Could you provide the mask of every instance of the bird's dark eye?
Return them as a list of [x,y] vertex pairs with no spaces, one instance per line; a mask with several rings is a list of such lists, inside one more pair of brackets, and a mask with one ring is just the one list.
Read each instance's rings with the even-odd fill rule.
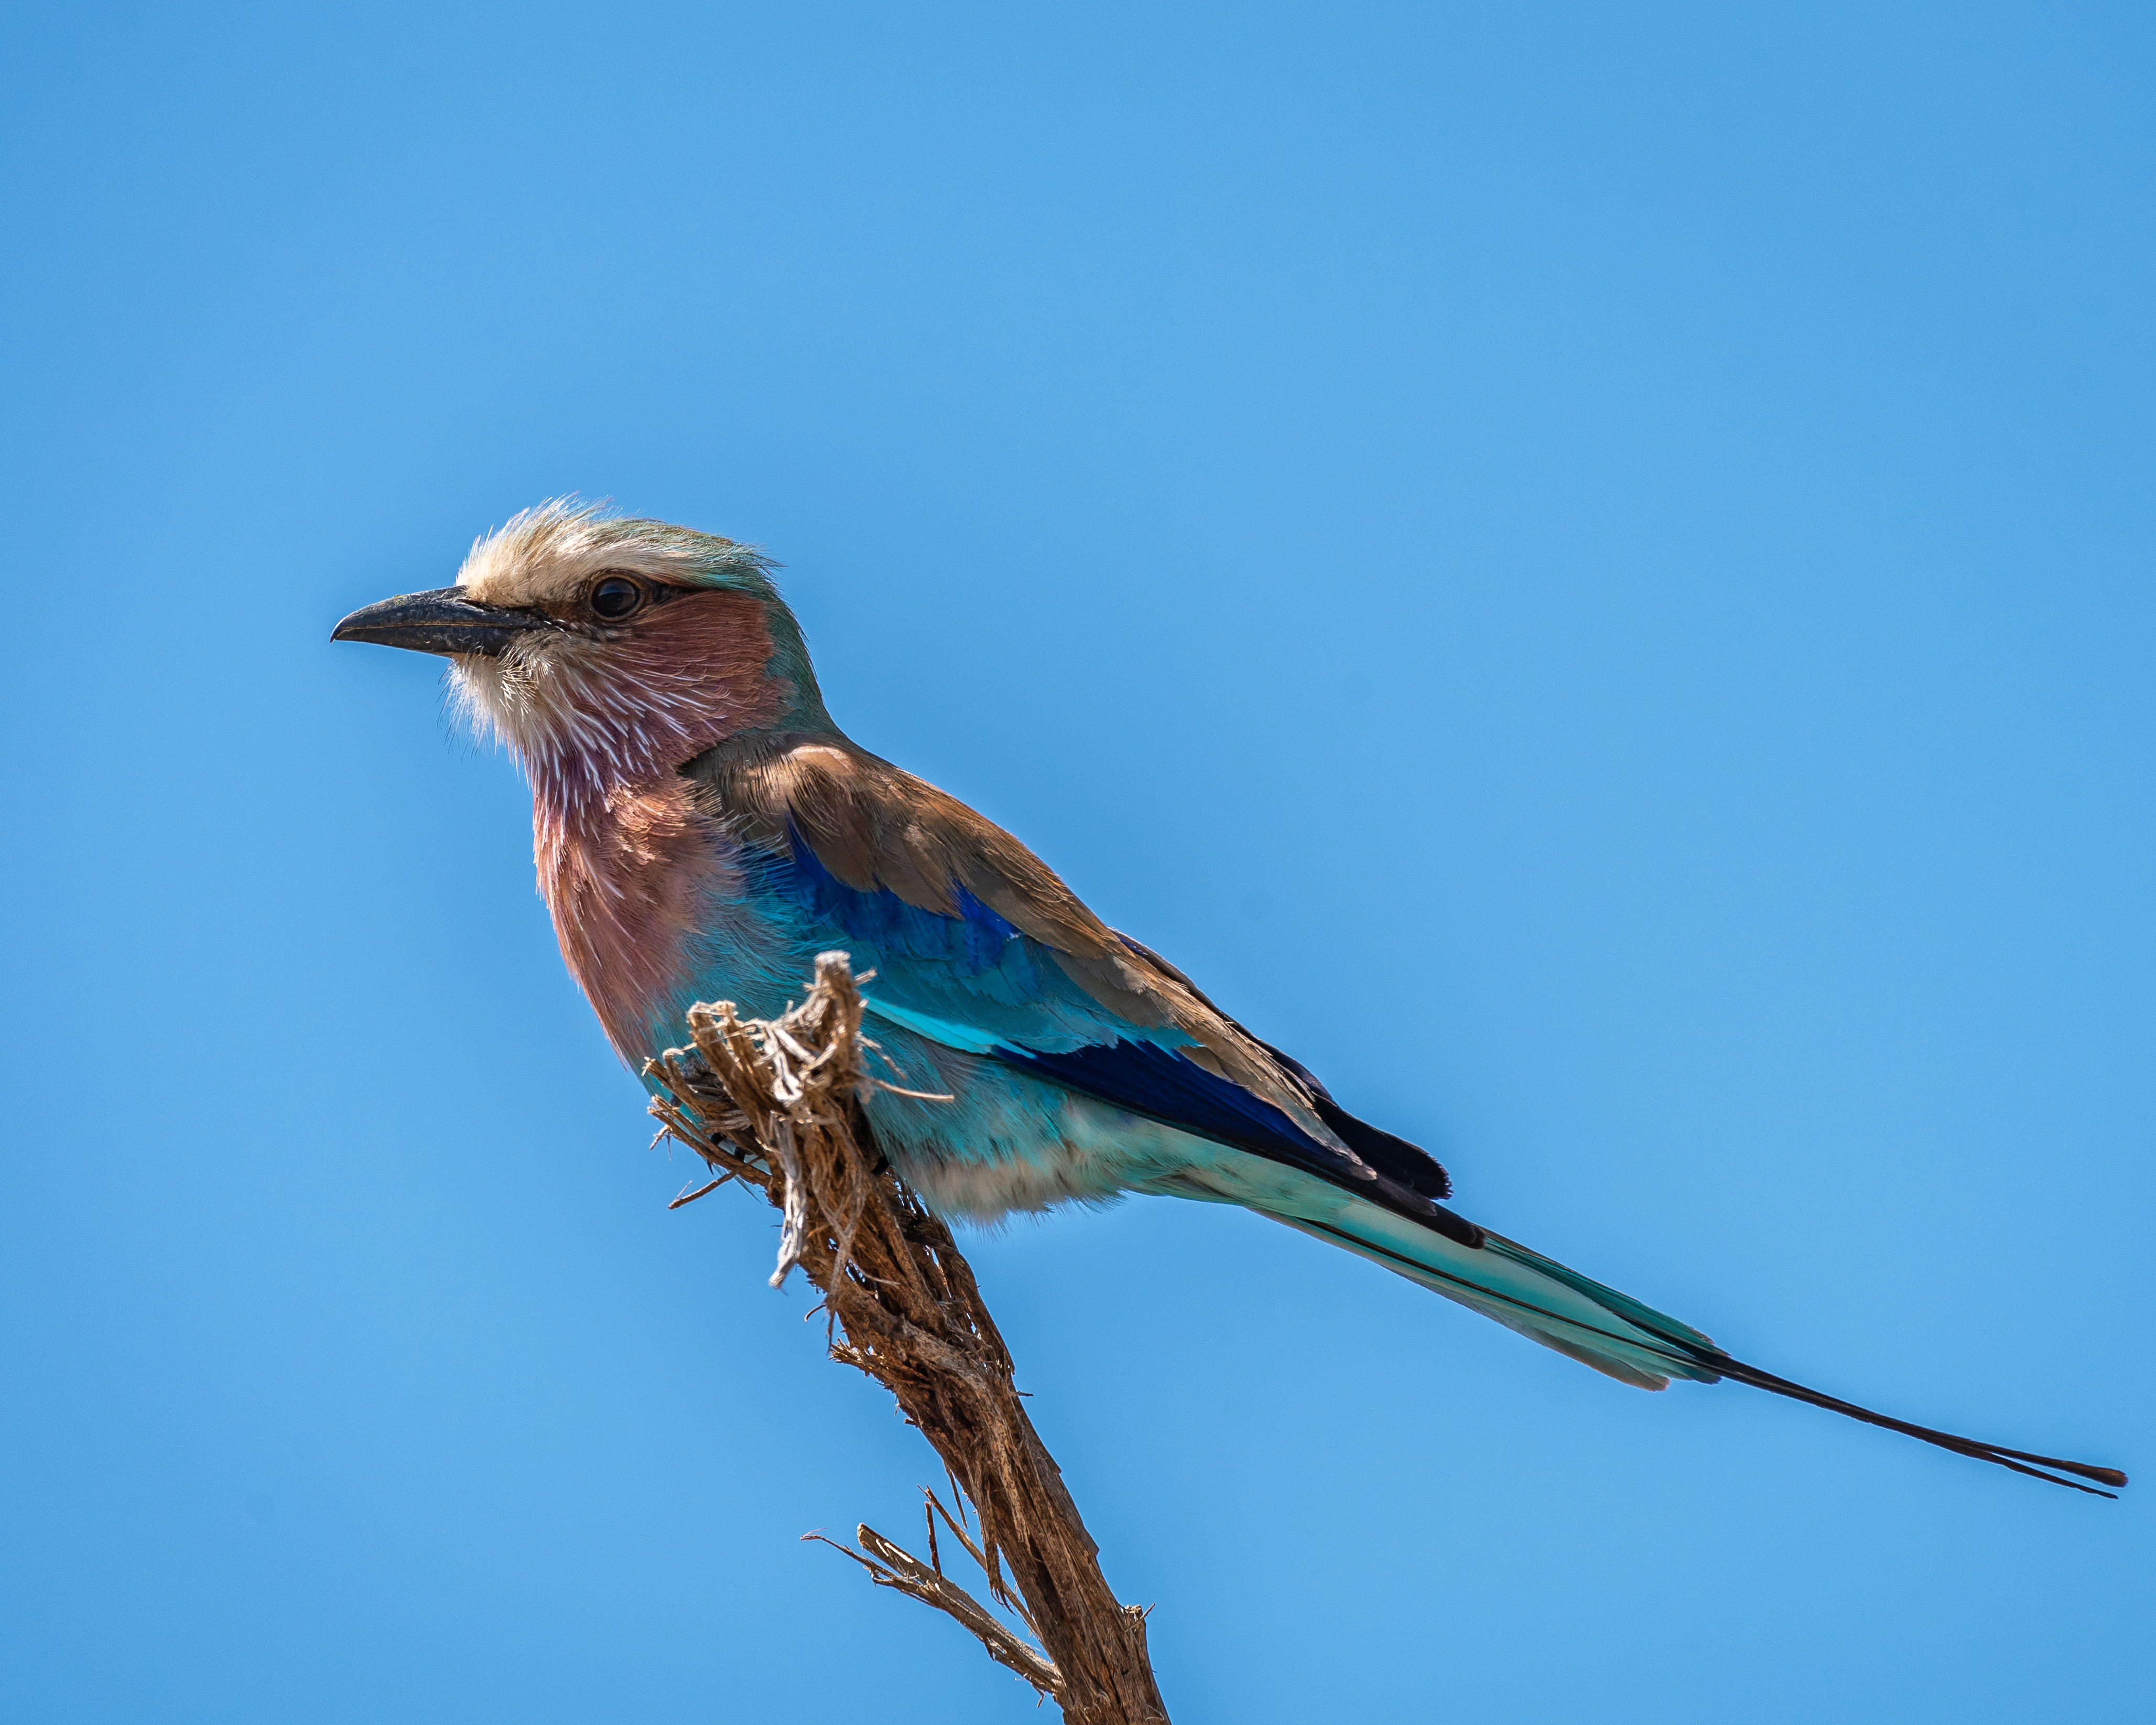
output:
[[646,599],[644,589],[634,581],[618,575],[600,580],[592,590],[588,602],[592,611],[601,619],[610,621],[624,619],[639,609]]

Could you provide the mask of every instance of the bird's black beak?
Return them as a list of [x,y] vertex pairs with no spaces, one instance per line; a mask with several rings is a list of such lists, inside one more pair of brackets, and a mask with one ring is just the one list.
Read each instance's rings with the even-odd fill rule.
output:
[[470,601],[454,587],[398,596],[364,608],[346,617],[333,631],[332,640],[366,642],[445,655],[499,655],[521,631],[548,626],[547,619],[535,612],[491,607]]

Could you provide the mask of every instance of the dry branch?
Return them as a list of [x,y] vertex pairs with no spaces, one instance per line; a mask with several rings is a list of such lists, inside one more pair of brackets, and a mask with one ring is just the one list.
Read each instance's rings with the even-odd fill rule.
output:
[[[695,1047],[668,1050],[645,1070],[664,1086],[651,1107],[667,1131],[700,1154],[718,1178],[760,1190],[784,1218],[774,1287],[796,1264],[824,1294],[831,1355],[882,1382],[941,1456],[958,1492],[957,1519],[930,1493],[928,1563],[864,1525],[856,1535],[865,1557],[839,1546],[875,1580],[942,1610],[979,1639],[991,1656],[1055,1699],[1073,1725],[1135,1725],[1167,1719],[1148,1661],[1144,1612],[1119,1604],[1100,1573],[1096,1548],[1014,1388],[1011,1358],[952,1235],[879,1155],[860,1104],[875,1087],[896,1088],[868,1071],[859,993],[844,953],[824,953],[806,999],[776,1020],[741,1020],[729,1003],[692,1007],[688,1021]],[[937,1512],[983,1569],[990,1598],[1019,1617],[1040,1640],[1038,1650],[943,1574],[935,1531]],[[977,1535],[962,1525],[969,1502]]]

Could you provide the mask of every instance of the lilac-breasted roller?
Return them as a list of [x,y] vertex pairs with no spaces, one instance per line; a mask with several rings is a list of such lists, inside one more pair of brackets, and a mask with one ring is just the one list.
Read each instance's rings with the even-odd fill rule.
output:
[[826,949],[851,953],[880,1041],[918,1089],[950,1092],[951,1103],[879,1092],[865,1106],[876,1142],[905,1178],[939,1212],[983,1219],[1132,1191],[1240,1205],[1353,1251],[1625,1384],[1660,1390],[1672,1378],[1746,1383],[2082,1491],[2125,1483],[2118,1471],[2010,1450],[1907,1424],[1815,1392],[1733,1358],[1700,1332],[1455,1213],[1446,1171],[1421,1149],[1348,1113],[1307,1068],[1244,1029],[1166,958],[1105,924],[1025,845],[968,807],[854,743],[827,713],[800,630],[757,552],[722,537],[557,501],[526,511],[475,545],[453,587],[398,596],[345,618],[334,636],[446,655],[454,693],[477,723],[504,740],[529,773],[538,876],[565,957],[617,1050],[633,1065],[675,1040],[690,1003],[724,997],[752,1016],[778,1016]]

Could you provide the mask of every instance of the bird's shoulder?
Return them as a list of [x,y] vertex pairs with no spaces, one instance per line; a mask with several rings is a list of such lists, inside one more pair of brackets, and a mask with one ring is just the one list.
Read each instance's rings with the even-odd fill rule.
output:
[[1115,937],[1050,868],[1016,838],[957,798],[839,736],[773,740],[760,748],[714,748],[685,768],[711,809],[743,843],[782,855],[805,845],[828,874],[856,892],[888,891],[913,907],[952,917],[963,916],[965,893],[1031,938],[1075,957],[1096,958],[1116,944]]

